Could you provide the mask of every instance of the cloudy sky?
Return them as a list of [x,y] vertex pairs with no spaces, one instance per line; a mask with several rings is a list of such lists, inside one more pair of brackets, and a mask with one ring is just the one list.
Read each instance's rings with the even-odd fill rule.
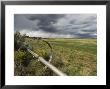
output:
[[18,31],[22,34],[25,34],[31,37],[36,37],[53,38],[96,38],[97,36],[97,15],[95,14],[15,14],[14,17],[14,26],[15,32]]

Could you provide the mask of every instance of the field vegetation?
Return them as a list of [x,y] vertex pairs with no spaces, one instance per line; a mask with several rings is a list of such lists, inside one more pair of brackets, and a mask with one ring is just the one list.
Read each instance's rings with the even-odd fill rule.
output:
[[[40,56],[41,56],[48,61],[49,57],[49,55],[53,55],[51,56],[53,57],[51,63],[53,65],[63,72],[70,76],[96,76],[97,74],[97,40],[95,39],[84,39],[60,38],[44,38],[43,41],[35,38],[25,36],[25,35],[22,36],[18,33],[16,33],[15,35],[15,39],[14,62],[14,72],[15,76],[57,76],[49,69],[44,67],[46,66],[43,64],[30,54],[26,49],[27,47],[29,48]],[[47,41],[52,47],[52,52],[49,46],[44,41]]]

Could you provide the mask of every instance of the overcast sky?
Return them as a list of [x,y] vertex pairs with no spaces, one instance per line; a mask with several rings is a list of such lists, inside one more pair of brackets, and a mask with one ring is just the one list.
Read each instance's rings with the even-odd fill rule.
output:
[[96,38],[97,36],[97,15],[95,14],[15,14],[14,17],[14,26],[15,32],[18,31],[22,34],[25,34],[32,37],[36,37],[53,38]]

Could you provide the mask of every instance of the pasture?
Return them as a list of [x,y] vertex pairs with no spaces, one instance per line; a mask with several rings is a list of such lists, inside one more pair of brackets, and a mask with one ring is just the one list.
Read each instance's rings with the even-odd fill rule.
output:
[[[45,38],[44,40],[49,42],[51,44],[52,48],[52,52],[53,58],[51,62],[51,64],[52,64],[60,70],[70,76],[96,76],[97,74],[97,40],[95,39],[76,39],[58,38]],[[47,44],[39,40],[30,38],[26,38],[25,40],[26,43],[32,46],[34,52],[43,57],[48,59],[48,55],[51,54],[50,49]],[[30,75],[39,76],[54,76],[55,74],[49,69],[44,69],[44,65],[39,61],[37,61],[34,59],[32,59],[29,64],[29,67],[27,69],[29,68],[29,70],[34,71],[34,74],[30,74]]]

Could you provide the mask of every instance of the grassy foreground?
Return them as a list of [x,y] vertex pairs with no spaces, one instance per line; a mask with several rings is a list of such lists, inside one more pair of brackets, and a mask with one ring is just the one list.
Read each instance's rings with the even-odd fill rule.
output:
[[97,61],[96,57],[97,51],[96,39],[55,39],[52,41],[51,39],[50,41],[53,46],[54,50],[53,49],[54,53],[53,53],[54,55],[53,62],[56,61],[61,61],[62,63],[62,65],[60,65],[57,67],[68,75],[72,76],[76,75],[77,76],[96,75],[97,70],[96,69]]
[[[52,38],[48,39],[43,39],[49,42],[52,46],[53,50],[53,59],[51,63],[55,66],[60,70],[70,76],[96,76],[97,74],[97,40],[95,39],[63,39]],[[44,65],[40,62],[33,59],[33,60],[30,61],[29,65],[30,66],[25,68],[28,70],[30,70],[35,73],[32,74],[31,73],[28,75],[43,76],[48,76],[55,75],[52,71],[48,69],[44,69]],[[49,54],[49,50],[48,46],[45,45],[47,44],[44,44],[35,39],[30,38],[26,38],[26,43],[30,44],[33,48],[35,50],[32,50],[41,56],[45,54],[46,53],[42,51],[45,49]]]
[[[91,75],[96,75],[97,70],[96,69],[97,62],[96,58],[97,50],[96,39],[56,39],[52,38],[50,39],[44,39],[46,40],[52,45],[53,51],[53,57],[52,64],[62,71],[63,72],[67,74],[67,75],[74,76],[74,75],[79,76],[83,76],[84,74],[84,76],[88,75],[93,76]],[[29,41],[30,44],[34,46],[38,43],[36,40],[33,40]],[[46,48],[47,51],[49,51],[49,49],[45,47],[47,47],[46,45],[43,49]],[[38,71],[37,69],[36,71]]]

